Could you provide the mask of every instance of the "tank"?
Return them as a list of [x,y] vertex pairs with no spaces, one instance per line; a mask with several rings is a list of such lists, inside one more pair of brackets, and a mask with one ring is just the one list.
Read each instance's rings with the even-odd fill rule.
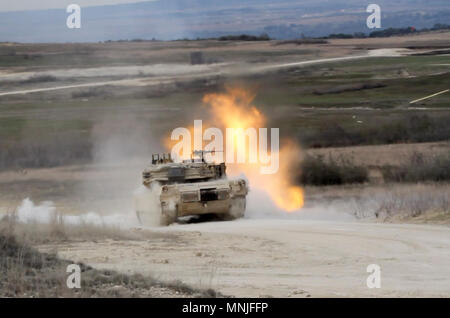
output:
[[205,151],[194,151],[190,159],[176,164],[169,154],[153,154],[151,165],[143,171],[142,182],[147,190],[135,197],[135,205],[137,217],[142,225],[159,223],[164,226],[174,222],[180,217],[196,215],[215,214],[226,220],[231,220],[243,217],[246,209],[246,196],[249,190],[246,180],[242,179],[232,180],[227,179],[225,162],[218,164],[205,161]]

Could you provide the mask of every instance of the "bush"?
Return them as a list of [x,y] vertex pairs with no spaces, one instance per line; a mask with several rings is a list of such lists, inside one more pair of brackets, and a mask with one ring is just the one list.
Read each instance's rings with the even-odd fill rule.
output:
[[60,166],[70,164],[79,164],[88,162],[92,160],[92,150],[93,146],[91,141],[83,139],[83,136],[73,135],[61,135],[54,138],[50,141],[37,142],[29,141],[0,141],[0,170],[32,168],[39,168]]
[[384,30],[376,31],[371,32],[369,36],[372,37],[388,37],[392,36],[409,34],[417,32],[417,30],[413,27],[407,27],[405,28],[389,28]]
[[423,184],[419,183],[418,184],[398,185],[385,185],[381,187],[373,187],[365,188],[355,200],[351,200],[352,206],[350,209],[357,219],[374,217],[381,220],[392,220],[419,216],[428,214],[427,222],[436,222],[440,223],[447,220],[450,215],[450,188],[436,183]]
[[303,38],[299,39],[294,39],[290,40],[280,41],[274,44],[275,45],[294,44],[298,45],[313,44],[325,44],[329,43],[328,41],[324,39],[310,38]]
[[252,35],[243,34],[241,35],[230,35],[219,37],[218,41],[269,41],[270,39],[270,37],[266,34],[261,34],[260,36],[256,36]]
[[350,127],[344,127],[337,123],[332,121],[323,122],[318,131],[312,134],[300,137],[300,141],[304,146],[315,148],[361,145],[388,144],[393,143],[428,142],[449,140],[450,136],[450,125],[448,125],[450,117],[444,114],[439,117],[432,117],[425,114],[421,115],[413,114],[405,118],[366,124],[355,129]]
[[80,98],[102,97],[104,98],[108,97],[112,96],[111,95],[108,91],[103,88],[99,87],[94,87],[87,89],[73,92],[71,95],[73,99]]
[[337,160],[331,157],[327,160],[324,159],[324,156],[320,155],[316,157],[312,156],[307,156],[302,163],[300,181],[303,184],[320,186],[321,185],[335,185],[351,183],[363,183],[368,181],[368,169],[365,167],[355,165],[352,160],[341,157]]
[[354,37],[352,34],[349,34],[340,33],[336,34],[330,34],[328,37],[332,39],[350,39]]
[[40,75],[38,76],[33,76],[23,81],[22,82],[22,83],[31,84],[37,83],[52,82],[57,81],[57,78],[51,75]]
[[439,181],[450,181],[450,153],[440,155],[428,158],[426,158],[422,153],[414,152],[406,163],[398,167],[388,166],[383,167],[382,170],[383,176],[385,181],[402,182]]

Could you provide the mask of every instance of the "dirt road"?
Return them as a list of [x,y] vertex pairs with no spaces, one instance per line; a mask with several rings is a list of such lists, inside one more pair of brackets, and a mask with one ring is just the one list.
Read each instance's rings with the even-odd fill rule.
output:
[[287,63],[279,64],[264,66],[258,69],[258,71],[265,71],[267,70],[284,68],[305,66],[317,64],[345,61],[364,59],[372,57],[399,57],[408,55],[411,51],[406,49],[395,48],[393,49],[377,49],[368,51],[364,54],[352,55],[348,56],[318,59],[303,61]]
[[[205,78],[213,76],[218,76],[222,74],[237,74],[258,73],[270,71],[274,71],[281,68],[298,67],[333,62],[355,60],[373,57],[385,57],[400,56],[407,54],[408,50],[400,49],[378,49],[369,51],[364,54],[303,61],[278,64],[253,66],[237,64],[238,65],[220,64],[221,63],[210,66],[196,65],[158,65],[115,67],[104,67],[85,69],[57,70],[49,72],[35,73],[29,72],[6,74],[0,74],[0,83],[2,80],[21,79],[29,79],[33,76],[56,76],[60,78],[83,76],[87,78],[100,75],[107,76],[138,76],[119,80],[101,81],[80,84],[62,85],[57,86],[0,92],[0,96],[29,94],[34,93],[77,88],[93,87],[97,87],[109,85],[126,86],[134,86],[157,85],[165,83],[171,83],[181,79],[186,79]],[[145,74],[152,77],[144,77]],[[136,73],[141,73],[139,77]]]
[[98,87],[110,85],[119,86],[148,86],[172,83],[178,80],[188,79],[191,80],[198,78],[208,78],[208,77],[220,75],[220,73],[216,72],[209,72],[209,73],[185,75],[179,75],[175,77],[166,76],[156,77],[144,77],[116,80],[107,81],[101,82],[94,82],[79,84],[57,86],[51,87],[39,88],[24,90],[20,90],[8,92],[0,92],[0,96],[29,94],[33,93],[53,91],[71,89],[75,88]]
[[[300,297],[399,296],[450,296],[450,228],[437,226],[385,224],[350,222],[345,223],[335,222],[292,220],[247,219],[230,222],[212,222],[192,224],[180,224],[154,230],[173,233],[177,240],[141,241],[114,241],[73,243],[57,246],[58,252],[62,257],[85,262],[99,268],[108,268],[128,272],[140,272],[169,280],[178,279],[194,285],[214,288],[225,294],[243,297],[273,296],[278,297]],[[370,289],[365,285],[368,274],[365,270],[369,264],[378,264],[381,268],[381,289]]]

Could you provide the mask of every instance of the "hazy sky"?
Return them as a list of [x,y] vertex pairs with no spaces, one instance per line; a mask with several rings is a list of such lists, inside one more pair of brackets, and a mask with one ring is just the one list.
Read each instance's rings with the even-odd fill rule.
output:
[[70,4],[74,3],[80,5],[81,7],[86,6],[92,6],[113,4],[128,3],[142,2],[147,1],[153,1],[151,0],[0,0],[0,11],[7,11],[30,10],[48,9],[57,8],[66,8]]

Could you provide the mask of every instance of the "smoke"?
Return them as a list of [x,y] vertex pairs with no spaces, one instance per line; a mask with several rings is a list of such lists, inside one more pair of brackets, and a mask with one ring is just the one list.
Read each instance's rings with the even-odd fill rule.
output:
[[141,223],[147,226],[159,226],[161,223],[161,214],[156,212],[160,212],[160,207],[159,196],[161,192],[161,187],[154,183],[150,189],[144,186],[143,185],[136,189],[133,195],[134,201],[134,206],[136,210],[137,217]]
[[49,224],[56,221],[71,225],[79,225],[88,224],[100,226],[113,226],[123,228],[129,228],[137,225],[137,221],[136,218],[126,214],[114,214],[106,216],[102,216],[94,212],[90,212],[79,215],[63,215],[58,212],[53,202],[49,201],[42,202],[41,204],[37,205],[27,197],[22,202],[16,211],[16,216],[18,222],[25,223],[30,223]]
[[93,151],[94,163],[99,165],[116,164],[122,165],[124,168],[131,163],[144,162],[149,162],[151,153],[161,150],[159,139],[155,136],[153,127],[151,125],[152,113],[145,118],[138,113],[131,113],[125,110],[114,114],[106,115],[93,126],[92,137],[94,146]]
[[[270,197],[275,204],[286,212],[293,212],[300,209],[304,205],[303,189],[295,183],[292,176],[297,164],[298,159],[301,154],[300,148],[294,141],[289,138],[284,139],[280,148],[273,149],[273,145],[271,142],[270,159],[270,165],[276,162],[273,174],[261,174],[262,168],[269,168],[260,160],[255,163],[250,163],[250,155],[254,155],[257,159],[263,149],[250,146],[250,136],[248,139],[248,144],[245,136],[234,135],[232,138],[234,142],[234,151],[239,153],[239,149],[249,149],[246,152],[246,162],[228,166],[228,172],[232,175],[244,173],[250,181],[250,186],[264,191],[267,197]],[[251,90],[243,86],[239,87],[228,86],[225,93],[204,95],[203,102],[208,105],[212,115],[212,122],[214,126],[220,127],[224,130],[229,128],[252,129],[265,128],[267,122],[267,118],[253,103],[255,95]],[[275,139],[275,143],[279,141]]]
[[148,197],[148,200],[153,200],[152,208],[158,208],[154,196],[150,196],[145,187],[141,187],[142,179],[142,171],[151,162],[151,153],[160,151],[159,143],[148,119],[138,114],[129,114],[126,109],[103,117],[95,123],[91,133],[92,147],[92,164],[69,169],[76,171],[74,175],[74,186],[68,196],[56,206],[50,201],[35,203],[29,198],[24,199],[15,211],[18,222],[29,223],[33,222],[47,224],[59,219],[66,224],[79,224],[108,225],[122,227],[131,227],[140,225],[136,215],[134,198],[135,194]]
[[74,195],[80,202],[81,211],[94,211],[101,215],[109,215],[122,214],[135,216],[133,195],[142,183],[142,171],[151,162],[151,154],[160,151],[158,140],[153,133],[151,125],[146,118],[138,118],[139,114],[129,114],[124,111],[117,114],[106,116],[94,126],[92,133],[93,145],[93,162],[89,167],[91,175],[81,180],[76,189]]
[[52,201],[46,201],[37,206],[35,206],[33,202],[28,198],[27,198],[22,201],[21,205],[17,209],[16,217],[18,221],[24,223],[29,223],[33,222],[40,223],[49,223],[56,218],[55,208]]

